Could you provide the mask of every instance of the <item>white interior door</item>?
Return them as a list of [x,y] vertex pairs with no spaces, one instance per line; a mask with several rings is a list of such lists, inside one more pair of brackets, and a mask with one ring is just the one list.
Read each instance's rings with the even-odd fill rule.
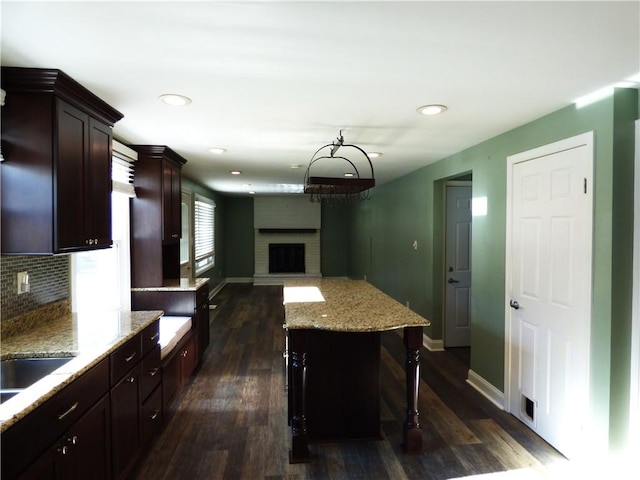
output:
[[592,134],[586,134],[508,158],[508,165],[507,286],[507,315],[508,407],[510,411],[566,456],[575,458],[583,444],[589,408],[589,360],[592,242]]
[[469,182],[457,182],[452,185],[446,185],[446,239],[445,256],[446,260],[445,307],[445,322],[444,343],[445,347],[466,347],[470,345],[471,316],[470,312],[471,290],[471,238],[472,232],[471,225],[471,204],[472,188]]

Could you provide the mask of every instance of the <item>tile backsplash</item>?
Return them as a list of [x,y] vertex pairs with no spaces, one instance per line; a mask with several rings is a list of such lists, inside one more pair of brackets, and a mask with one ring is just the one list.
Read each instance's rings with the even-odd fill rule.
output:
[[[0,318],[7,319],[35,310],[47,304],[70,297],[70,256],[66,255],[59,256],[0,256],[0,285],[1,289],[0,302]],[[27,271],[29,275],[30,286],[30,292],[17,295],[17,272]]]

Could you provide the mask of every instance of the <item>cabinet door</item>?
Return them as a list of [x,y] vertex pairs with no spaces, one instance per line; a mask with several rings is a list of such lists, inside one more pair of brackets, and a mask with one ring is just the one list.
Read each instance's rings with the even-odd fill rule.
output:
[[53,446],[48,449],[19,476],[20,480],[82,480],[86,479],[107,480],[111,478],[110,460],[110,431],[109,396],[107,395],[73,425]]
[[197,363],[197,335],[192,333],[191,332],[189,339],[186,343],[182,352],[181,369],[181,384],[184,386],[189,380],[194,370]]
[[204,355],[204,353],[210,342],[209,327],[209,308],[208,299],[205,299],[205,301],[200,303],[197,307],[195,314],[198,339],[198,362],[200,362]]
[[56,166],[54,173],[54,251],[59,252],[74,249],[85,245],[87,239],[84,234],[84,196],[82,187],[84,183],[83,165],[84,159],[89,155],[88,144],[89,116],[80,110],[65,102],[57,99],[57,132],[55,132],[58,146],[57,151]]
[[89,156],[85,159],[84,170],[84,176],[85,210],[84,214],[85,228],[85,236],[93,247],[109,247],[112,243],[111,218],[111,193],[112,189],[111,176],[111,156],[112,134],[110,127],[97,120],[90,118],[89,123]]
[[62,480],[61,475],[57,475],[56,465],[59,455],[59,446],[57,445],[50,448],[43,454],[22,473],[19,477],[20,480]]
[[163,190],[163,242],[176,241],[180,239],[181,235],[181,174],[178,168],[166,160],[163,160],[162,176]]
[[137,455],[140,444],[140,434],[139,430],[140,416],[140,406],[139,387],[141,367],[139,363],[135,368],[128,373],[111,391],[111,407],[112,419],[111,424],[112,446],[112,470],[114,479],[120,478],[130,465]]
[[111,448],[110,425],[110,400],[108,394],[80,419],[64,438],[71,451],[73,466],[73,478],[78,479],[107,480],[111,479]]

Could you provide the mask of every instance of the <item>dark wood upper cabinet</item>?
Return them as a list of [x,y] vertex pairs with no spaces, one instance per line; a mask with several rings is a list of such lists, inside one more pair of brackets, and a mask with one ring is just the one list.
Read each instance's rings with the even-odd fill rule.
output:
[[147,287],[162,286],[165,279],[176,279],[180,277],[180,264],[179,253],[181,233],[181,170],[186,160],[167,146],[141,145],[130,145],[138,154],[135,170],[135,178],[136,198],[132,200],[131,221],[132,269],[132,287]]
[[1,166],[2,238],[2,254],[52,254],[111,247],[111,174],[112,126],[124,116],[90,92],[60,70],[2,67],[2,87],[7,93],[5,104],[2,108],[2,153],[5,160]]

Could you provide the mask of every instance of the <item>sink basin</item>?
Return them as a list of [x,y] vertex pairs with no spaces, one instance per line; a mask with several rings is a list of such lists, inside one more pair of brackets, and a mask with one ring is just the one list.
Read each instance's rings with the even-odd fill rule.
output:
[[23,390],[73,359],[68,357],[66,358],[27,358],[4,360],[0,362],[0,403]]

